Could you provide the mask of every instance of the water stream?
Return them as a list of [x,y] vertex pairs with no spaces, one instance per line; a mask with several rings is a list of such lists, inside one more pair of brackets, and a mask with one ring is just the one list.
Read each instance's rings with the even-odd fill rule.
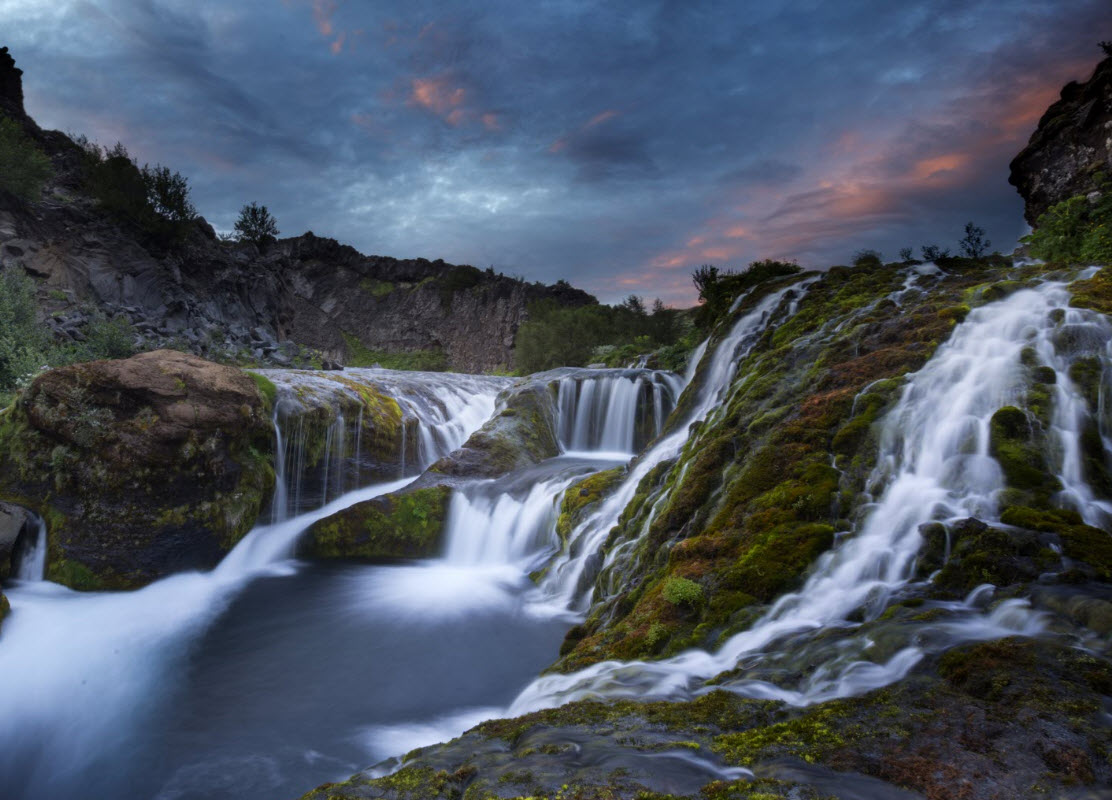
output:
[[[1095,524],[1108,524],[1112,508],[1089,488],[1078,440],[1094,424],[1107,439],[1112,413],[1095,420],[1068,371],[1075,358],[1093,355],[1107,368],[1112,330],[1101,315],[1069,308],[1065,285],[1050,282],[972,311],[930,361],[909,379],[881,428],[880,456],[870,482],[876,498],[856,530],[817,562],[802,589],[779,600],[751,627],[713,651],[694,650],[657,662],[605,662],[571,674],[534,677],[555,659],[562,636],[596,598],[596,578],[624,558],[639,536],[599,552],[645,475],[680,456],[697,426],[715,423],[741,361],[767,330],[793,316],[811,281],[803,280],[753,302],[724,334],[699,346],[684,377],[648,370],[558,370],[548,375],[564,454],[500,478],[461,484],[452,494],[443,557],[400,565],[305,564],[290,557],[298,537],[312,523],[355,503],[398,490],[459,445],[492,414],[511,379],[366,370],[323,373],[266,371],[278,388],[275,424],[278,484],[270,514],[210,572],[175,575],[131,593],[78,593],[42,580],[46,551],[44,531],[24,553],[0,644],[0,784],[4,798],[144,797],[162,800],[297,796],[325,780],[341,779],[369,764],[455,735],[485,718],[512,715],[585,697],[687,698],[705,691],[710,678],[739,693],[802,705],[865,691],[902,678],[925,654],[962,641],[1041,632],[1044,620],[1018,599],[992,604],[992,587],[977,589],[940,622],[925,622],[880,656],[853,631],[912,581],[922,522],[975,517],[993,521],[1004,485],[1000,467],[989,453],[989,419],[1001,406],[1025,403],[1024,350],[1056,373],[1054,415],[1047,434],[1063,490],[1058,500]],[[618,486],[561,542],[554,525],[563,493],[587,474],[629,464]],[[807,678],[777,681],[771,666],[788,651],[808,657]],[[644,532],[664,493],[650,494]],[[909,274],[904,294],[931,271]],[[400,423],[382,412],[396,402]]]

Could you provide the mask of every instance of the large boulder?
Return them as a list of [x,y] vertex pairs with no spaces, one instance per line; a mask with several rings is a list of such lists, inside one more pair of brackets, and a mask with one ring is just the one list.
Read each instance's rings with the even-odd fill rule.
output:
[[123,360],[90,362],[52,370],[39,376],[11,409],[0,416],[0,498],[35,511],[45,519],[48,531],[48,578],[79,589],[132,588],[179,570],[212,567],[251,527],[273,489],[272,436],[268,402],[248,373],[179,352],[160,350]]
[[1078,195],[1086,195],[1098,189],[1098,176],[1102,172],[1112,179],[1112,56],[1100,63],[1090,79],[1084,83],[1070,82],[1062,90],[1060,99],[1048,108],[1040,120],[1026,147],[1011,163],[1010,181],[1026,201],[1025,218],[1032,226],[1050,206]]

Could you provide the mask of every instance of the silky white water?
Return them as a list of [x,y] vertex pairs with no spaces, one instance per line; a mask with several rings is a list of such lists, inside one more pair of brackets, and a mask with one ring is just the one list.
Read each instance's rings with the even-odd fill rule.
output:
[[[908,582],[922,540],[917,528],[924,522],[974,516],[992,521],[999,492],[1004,488],[1001,468],[989,454],[989,421],[1002,406],[1022,404],[1025,384],[1021,352],[1031,346],[1058,372],[1059,394],[1064,400],[1053,432],[1063,450],[1061,477],[1067,488],[1063,498],[1089,519],[1104,512],[1104,504],[1090,500],[1066,440],[1074,436],[1074,420],[1086,414],[1052,341],[1059,330],[1053,311],[1087,328],[1087,352],[1099,352],[1107,365],[1107,326],[1098,314],[1067,309],[1069,295],[1064,284],[1048,283],[1036,289],[1020,291],[1001,301],[973,310],[924,368],[911,376],[897,404],[883,422],[879,460],[870,483],[885,487],[858,532],[840,547],[822,557],[801,591],[781,598],[761,620],[727,641],[715,654],[696,649],[659,662],[603,662],[573,674],[544,676],[523,691],[507,713],[513,715],[586,697],[668,697],[689,695],[700,683],[735,667],[741,658],[759,653],[788,634],[850,625],[848,617],[862,607],[872,616],[883,610],[890,595]],[[801,703],[815,702],[887,684],[905,675],[923,655],[922,648],[911,644],[884,663],[853,662],[835,672],[819,667],[804,688],[783,688],[760,682],[735,681],[729,688],[743,693]],[[951,636],[947,646],[963,640],[1038,633],[1042,621],[1020,601],[1009,601],[987,614],[975,614],[940,627]]]
[[[352,490],[312,511],[253,529],[211,572],[176,574],[133,592],[79,593],[41,579],[47,547],[41,534],[21,561],[20,582],[5,590],[13,607],[0,640],[0,671],[7,687],[0,695],[0,775],[19,782],[5,787],[7,797],[71,797],[100,765],[128,759],[128,752],[140,744],[131,737],[160,713],[159,701],[168,701],[164,685],[197,640],[248,584],[263,575],[292,575],[300,567],[290,558],[297,539],[311,524],[352,505],[400,489],[414,479],[409,477]],[[408,410],[431,435],[423,458],[435,460],[463,441],[489,414],[502,381],[459,376],[446,391],[433,387],[418,399],[409,398]],[[290,472],[279,469],[276,497],[292,496],[284,480]],[[396,382],[412,390],[422,379],[405,375]],[[343,470],[332,457],[331,479],[342,481]],[[289,432],[275,424],[279,453]],[[297,469],[297,458],[281,461]],[[331,440],[337,453],[343,440]],[[385,384],[391,376],[374,376]]]
[[566,374],[559,378],[557,395],[558,435],[564,451],[620,453],[630,457],[649,441],[659,435],[684,385],[680,376],[668,372],[635,368],[629,369],[557,370]]
[[[605,539],[634,495],[641,480],[657,465],[678,455],[689,438],[691,425],[704,419],[716,406],[731,382],[737,363],[769,323],[771,317],[789,292],[797,293],[805,290],[805,282],[771,293],[738,320],[727,335],[717,344],[701,383],[692,390],[698,393],[683,421],[675,426],[673,431],[660,438],[638,459],[622,482],[571,535],[569,549],[556,559],[542,583],[542,588],[562,605],[581,608],[590,599],[587,591],[588,568]],[[708,347],[708,342],[703,342],[692,356],[684,381],[685,386],[690,385]]]

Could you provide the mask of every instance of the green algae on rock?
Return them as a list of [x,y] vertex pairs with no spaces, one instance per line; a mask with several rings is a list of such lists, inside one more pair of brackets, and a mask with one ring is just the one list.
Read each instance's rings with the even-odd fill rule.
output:
[[155,351],[123,360],[91,362],[52,370],[37,377],[13,407],[0,416],[0,497],[38,513],[45,520],[48,533],[47,577],[77,589],[135,588],[177,570],[213,567],[252,526],[273,489],[272,438],[266,400],[253,379],[239,369],[218,365],[175,351]]
[[299,545],[299,554],[311,558],[354,558],[372,560],[433,557],[442,550],[444,529],[451,492],[447,485],[405,490],[356,504],[313,524],[304,535]]

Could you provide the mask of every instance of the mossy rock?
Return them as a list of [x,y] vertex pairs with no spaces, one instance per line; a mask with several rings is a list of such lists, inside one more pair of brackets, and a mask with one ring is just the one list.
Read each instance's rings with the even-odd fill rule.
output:
[[[1037,579],[1042,572],[1057,566],[1058,560],[1034,532],[1026,530],[1004,530],[971,518],[952,525],[949,529],[938,523],[923,526],[920,531],[926,541],[920,555],[920,570],[925,574],[938,570],[933,586],[933,594],[948,597],[961,597],[982,583],[1004,587]],[[949,539],[949,554],[946,558],[946,540]]]
[[1093,310],[1106,315],[1112,315],[1112,269],[1106,266],[1089,279],[1074,282],[1069,286],[1072,295],[1070,305],[1075,307]]
[[1097,579],[1104,581],[1112,581],[1112,535],[1105,531],[1085,524],[1079,514],[1071,510],[1046,508],[1042,509],[1020,506],[1010,506],[1003,509],[1000,516],[1002,523],[1030,530],[1057,534],[1060,538],[1064,555],[1089,567]]
[[1049,497],[1062,488],[1060,481],[1050,472],[1042,449],[1026,412],[1014,406],[1006,406],[995,412],[990,422],[990,452],[1000,465],[1008,488],[1026,493],[1042,502],[1048,502]]
[[304,535],[298,547],[299,554],[309,558],[383,560],[432,557],[441,553],[451,492],[448,486],[434,486],[394,493],[356,504],[313,524]]
[[554,395],[545,381],[525,380],[504,391],[499,398],[500,411],[469,438],[460,449],[432,465],[430,472],[469,478],[493,478],[536,464],[561,453],[556,433],[556,412]]
[[11,611],[10,602],[6,596],[0,590],[0,630],[2,630],[3,621]]
[[566,544],[571,533],[586,517],[586,515],[620,483],[626,474],[625,466],[601,471],[586,477],[568,487],[564,493],[556,526],[556,530],[562,542]]
[[155,351],[119,361],[100,361],[60,368],[39,375],[13,408],[0,417],[0,498],[39,513],[47,525],[47,577],[78,589],[132,589],[175,571],[211,568],[251,529],[273,490],[273,435],[267,401],[256,380],[237,368],[218,365],[175,351]]

